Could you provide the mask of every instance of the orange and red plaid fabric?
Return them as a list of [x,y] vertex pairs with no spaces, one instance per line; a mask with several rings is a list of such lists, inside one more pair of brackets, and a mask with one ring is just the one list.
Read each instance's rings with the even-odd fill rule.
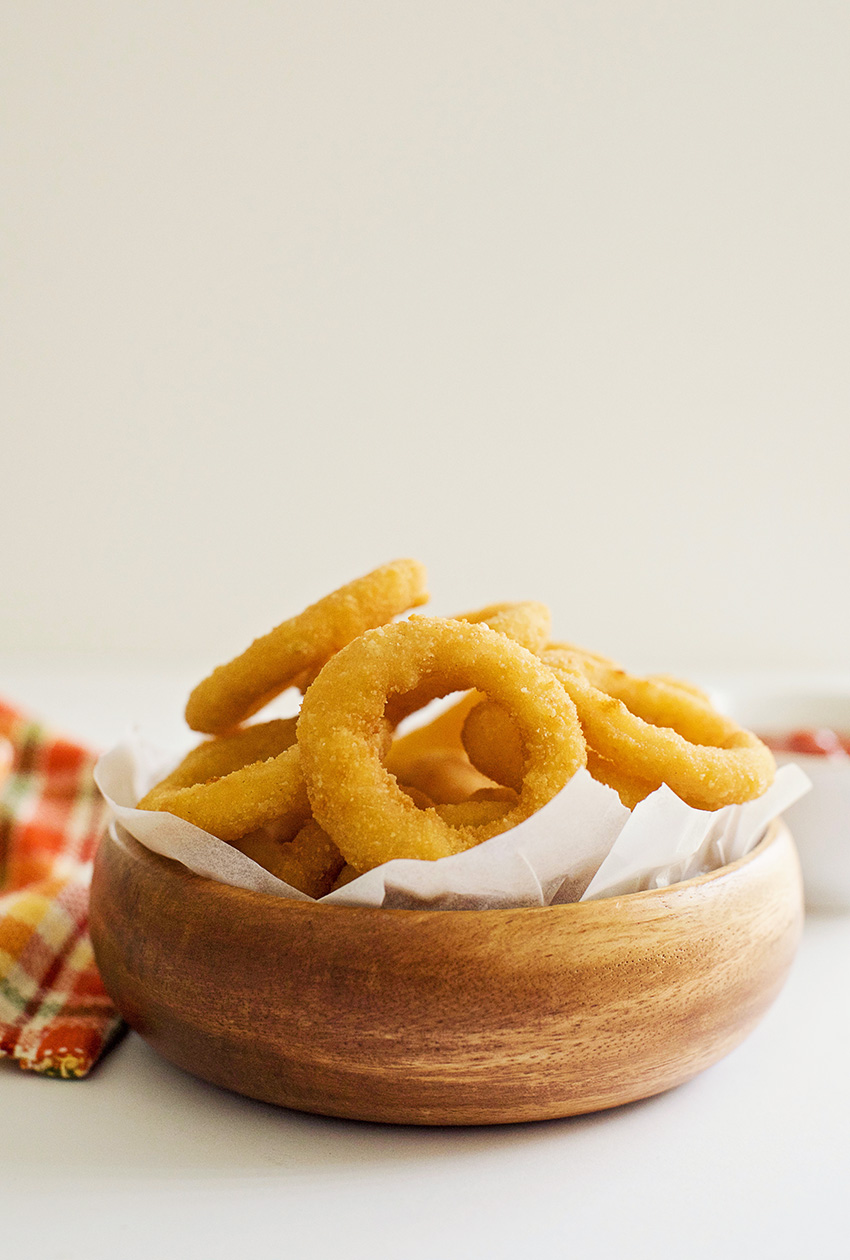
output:
[[106,809],[92,778],[95,755],[0,702],[0,1055],[12,1056],[25,1068],[64,1078],[84,1077],[122,1026],[97,974],[87,930],[88,896],[94,850],[106,823]]

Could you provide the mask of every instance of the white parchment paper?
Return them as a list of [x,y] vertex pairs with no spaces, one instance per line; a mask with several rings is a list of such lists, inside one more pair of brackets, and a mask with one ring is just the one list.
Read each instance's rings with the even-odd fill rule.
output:
[[[522,824],[461,854],[435,861],[393,860],[320,899],[331,904],[402,908],[479,909],[538,906],[618,895],[665,886],[714,870],[745,855],[758,843],[770,823],[811,788],[808,778],[797,765],[782,766],[772,787],[758,800],[712,812],[692,809],[664,786],[630,811],[622,805],[616,793],[581,769],[554,799]],[[98,760],[94,776],[118,824],[150,850],[178,861],[196,874],[230,885],[282,897],[311,900],[220,839],[171,814],[135,809],[136,802],[180,760],[133,734]]]

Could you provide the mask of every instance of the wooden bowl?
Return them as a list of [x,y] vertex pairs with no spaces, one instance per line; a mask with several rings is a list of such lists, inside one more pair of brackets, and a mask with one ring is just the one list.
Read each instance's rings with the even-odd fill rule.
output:
[[745,858],[712,874],[661,890],[549,908],[450,912],[352,908],[284,900],[215,883],[147,850],[123,832],[112,833],[99,847],[92,888],[90,927],[98,964],[108,990],[126,1021],[171,1062],[217,1085],[296,1110],[371,1121],[461,1125],[518,1122],[584,1113],[644,1098],[682,1083],[727,1053],[748,1034],[776,996],[789,969],[802,929],[802,887],[793,841],[784,826],[775,823],[763,842]]

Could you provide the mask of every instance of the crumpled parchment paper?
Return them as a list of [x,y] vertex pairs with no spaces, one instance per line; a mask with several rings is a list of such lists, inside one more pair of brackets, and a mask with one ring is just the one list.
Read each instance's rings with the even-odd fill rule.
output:
[[[540,906],[620,895],[669,885],[709,872],[745,856],[761,839],[770,823],[811,788],[808,778],[797,765],[786,765],[778,771],[774,784],[757,800],[711,812],[690,808],[664,785],[629,812],[612,789],[595,781],[586,770],[580,770],[555,798],[522,824],[463,853],[436,861],[392,860],[320,899],[338,905],[426,909],[485,909]],[[171,814],[135,809],[135,803],[181,759],[151,745],[135,732],[98,761],[94,776],[119,826],[152,851],[180,862],[196,874],[227,884],[280,897],[311,900],[220,839]]]

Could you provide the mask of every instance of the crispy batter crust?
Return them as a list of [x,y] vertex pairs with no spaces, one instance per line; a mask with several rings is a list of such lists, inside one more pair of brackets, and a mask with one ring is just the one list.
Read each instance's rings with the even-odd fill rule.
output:
[[[464,850],[519,823],[552,798],[585,762],[585,747],[574,706],[549,669],[531,653],[486,626],[451,620],[417,618],[367,632],[331,659],[305,695],[298,727],[298,741],[313,814],[337,845],[348,863],[363,871],[398,856],[434,859]],[[526,747],[526,770],[517,802],[475,802],[478,810],[507,808],[499,817],[482,824],[451,825],[434,809],[419,810],[381,763],[384,714],[388,699],[426,683],[438,681],[440,694],[475,688],[501,702],[515,717]]]
[[273,836],[260,831],[244,837],[237,842],[236,847],[282,880],[313,898],[319,898],[330,892],[344,864],[342,855],[327,835],[313,819],[302,827],[291,841],[282,843]]
[[157,799],[167,793],[205,783],[215,778],[221,778],[256,761],[264,761],[281,753],[295,744],[297,718],[274,720],[246,727],[227,736],[204,740],[191,750],[176,768],[149,792],[138,804],[138,808],[158,808]]
[[523,778],[525,756],[521,735],[514,719],[501,705],[491,700],[485,700],[470,711],[464,723],[462,734],[462,742],[473,765],[489,778],[499,784],[518,790]]
[[485,624],[536,654],[544,648],[551,632],[551,614],[548,606],[536,601],[493,603],[475,612],[456,615],[456,619],[475,624]]
[[[515,722],[501,706],[492,701],[484,701],[470,711],[465,721],[462,733],[463,743],[473,765],[496,782],[516,789],[522,778],[524,758],[522,739]],[[631,809],[653,789],[653,785],[629,776],[589,746],[587,750],[587,768],[592,777],[616,790],[623,804]]]
[[[534,653],[540,651],[546,643],[551,629],[551,615],[547,605],[534,601],[493,604],[477,611],[458,615],[450,619],[471,624],[484,624]],[[424,679],[418,686],[401,695],[391,698],[387,708],[387,718],[393,727],[406,717],[424,707],[441,694],[434,680]]]
[[161,810],[182,818],[226,841],[233,842],[271,821],[277,822],[281,832],[291,835],[309,818],[310,808],[303,777],[298,746],[294,745],[275,757],[251,763],[220,778],[190,786],[163,790],[155,789],[137,807]]
[[186,721],[192,729],[209,733],[226,732],[254,713],[305,674],[319,668],[338,651],[369,628],[380,626],[399,614],[427,601],[425,568],[413,559],[400,559],[383,566],[337,590],[253,642],[244,653],[217,669],[191,692],[186,708]]
[[576,705],[589,748],[616,768],[617,775],[641,782],[650,792],[665,782],[680,798],[693,807],[710,810],[759,797],[773,781],[776,766],[772,754],[758,738],[712,708],[699,695],[676,684],[638,677],[562,648],[543,651],[540,659],[549,666]]

